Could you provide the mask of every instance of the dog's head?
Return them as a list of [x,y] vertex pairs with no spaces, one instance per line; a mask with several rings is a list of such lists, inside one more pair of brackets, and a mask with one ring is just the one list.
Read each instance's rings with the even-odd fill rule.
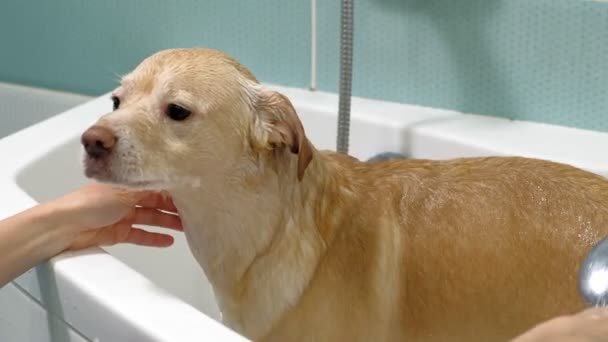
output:
[[301,180],[312,157],[312,147],[307,139],[301,123],[290,101],[281,94],[261,86],[249,71],[233,59],[218,51],[207,49],[173,49],[159,52],[149,57],[123,78],[120,85],[112,94],[113,110],[100,118],[98,122],[83,134],[81,140],[86,152],[84,162],[86,175],[98,180],[143,189],[166,189],[192,182],[209,174],[217,174],[239,166],[244,160],[289,153],[297,155],[297,177]]

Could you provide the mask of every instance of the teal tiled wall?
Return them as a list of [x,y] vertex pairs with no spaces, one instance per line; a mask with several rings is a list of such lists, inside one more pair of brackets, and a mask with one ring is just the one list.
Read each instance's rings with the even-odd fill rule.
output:
[[234,56],[249,67],[261,80],[304,88],[309,80],[310,6],[307,1],[260,0],[254,1],[230,0],[213,1],[209,0],[54,0],[50,1],[28,0],[0,0],[0,80],[74,91],[93,95],[108,91],[116,85],[117,75],[128,71],[149,54],[164,48],[202,46],[217,48]]
[[[608,2],[581,0],[355,0],[355,43],[353,93],[357,95],[495,116],[560,124],[598,130],[608,131]],[[339,1],[320,2],[319,31],[324,33],[320,38],[319,84],[321,89],[337,91],[339,50],[336,42],[340,36],[335,21],[340,12]]]
[[[608,131],[608,2],[584,0],[355,0],[355,46],[354,95],[457,110],[461,111]],[[29,84],[93,94],[105,92],[114,86],[117,74],[127,71],[148,54],[166,47],[207,46],[227,51],[252,69],[262,81],[307,88],[310,75],[310,4],[309,0],[209,1],[185,0],[116,0],[96,1],[74,0],[37,1],[31,0],[2,0],[0,8],[0,80]],[[338,82],[339,0],[318,0],[318,85],[321,90],[336,91]]]

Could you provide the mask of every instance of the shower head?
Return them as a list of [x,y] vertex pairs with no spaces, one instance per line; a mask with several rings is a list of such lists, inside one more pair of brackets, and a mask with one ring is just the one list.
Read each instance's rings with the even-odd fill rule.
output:
[[594,306],[604,306],[608,304],[608,236],[593,247],[582,263],[579,273],[579,289],[584,300],[588,304]]

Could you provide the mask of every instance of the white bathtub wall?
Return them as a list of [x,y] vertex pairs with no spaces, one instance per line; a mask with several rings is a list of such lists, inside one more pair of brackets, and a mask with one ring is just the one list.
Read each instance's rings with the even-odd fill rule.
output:
[[0,138],[4,137],[28,126],[53,116],[90,99],[90,97],[71,93],[61,92],[4,83],[0,83]]
[[[0,341],[14,342],[31,341],[83,342],[90,341],[73,327],[66,323],[59,317],[50,312],[26,291],[13,282],[0,289]],[[38,122],[42,121],[90,99],[90,97],[73,94],[11,84],[0,83],[0,139]],[[5,189],[0,187],[0,193],[4,193]]]
[[[175,239],[175,243],[171,248],[157,249],[128,245],[123,245],[103,248],[108,252],[155,283],[216,320],[220,320],[220,314],[213,295],[212,289],[199,265],[195,261],[190,252],[183,234],[152,227],[144,227],[144,229],[171,234]],[[39,159],[25,167],[19,174],[16,180],[20,186],[38,203],[50,200],[84,185],[87,181],[83,173],[81,163],[81,147],[78,137],[79,132],[63,132],[67,142],[60,145]],[[48,179],[54,180],[49,183]]]
[[[35,300],[19,288],[13,284],[9,284],[0,290],[0,341],[5,342],[15,342],[28,341],[35,342],[40,341],[63,342],[86,342],[90,340],[83,336],[72,327],[66,324],[64,321],[50,313]],[[4,313],[10,312],[10,315]]]
[[[218,320],[220,316],[211,287],[199,266],[191,255],[183,234],[174,231],[176,242],[171,248],[156,249],[125,245],[107,248],[110,255],[87,255],[67,258],[59,264],[69,268],[76,264],[83,267],[67,276],[76,275],[79,280],[77,284],[61,276],[61,272],[48,272],[50,265],[46,263],[27,272],[10,284],[0,290],[0,341],[94,341],[97,337],[102,341],[200,340],[203,336],[212,341],[219,330],[228,331],[207,317]],[[108,95],[92,104],[86,103],[66,111],[72,115],[55,116],[0,140],[0,152],[7,154],[9,168],[0,168],[0,191],[12,197],[11,202],[5,202],[0,208],[0,219],[34,204],[54,198],[85,183],[80,163],[82,150],[78,138],[81,133],[112,105]],[[127,267],[137,270],[139,274],[120,275],[116,270],[132,270]],[[238,336],[229,332],[223,336],[229,340],[241,340]],[[25,193],[12,189],[11,182],[16,182]],[[45,133],[35,127],[53,126]],[[26,106],[16,106],[14,112],[22,112]],[[117,296],[117,301],[109,300],[107,294]],[[112,284],[108,287],[101,284],[109,279]],[[36,143],[44,137],[46,144]],[[153,231],[159,228],[144,227]],[[57,265],[53,263],[52,269],[57,270]],[[91,272],[102,277],[91,276]]]

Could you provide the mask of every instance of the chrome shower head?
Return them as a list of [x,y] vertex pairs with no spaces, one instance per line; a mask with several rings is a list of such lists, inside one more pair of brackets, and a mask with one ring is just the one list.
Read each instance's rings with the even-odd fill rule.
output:
[[583,261],[580,268],[579,275],[579,289],[584,300],[591,306],[604,306],[608,304],[608,236],[595,245]]

